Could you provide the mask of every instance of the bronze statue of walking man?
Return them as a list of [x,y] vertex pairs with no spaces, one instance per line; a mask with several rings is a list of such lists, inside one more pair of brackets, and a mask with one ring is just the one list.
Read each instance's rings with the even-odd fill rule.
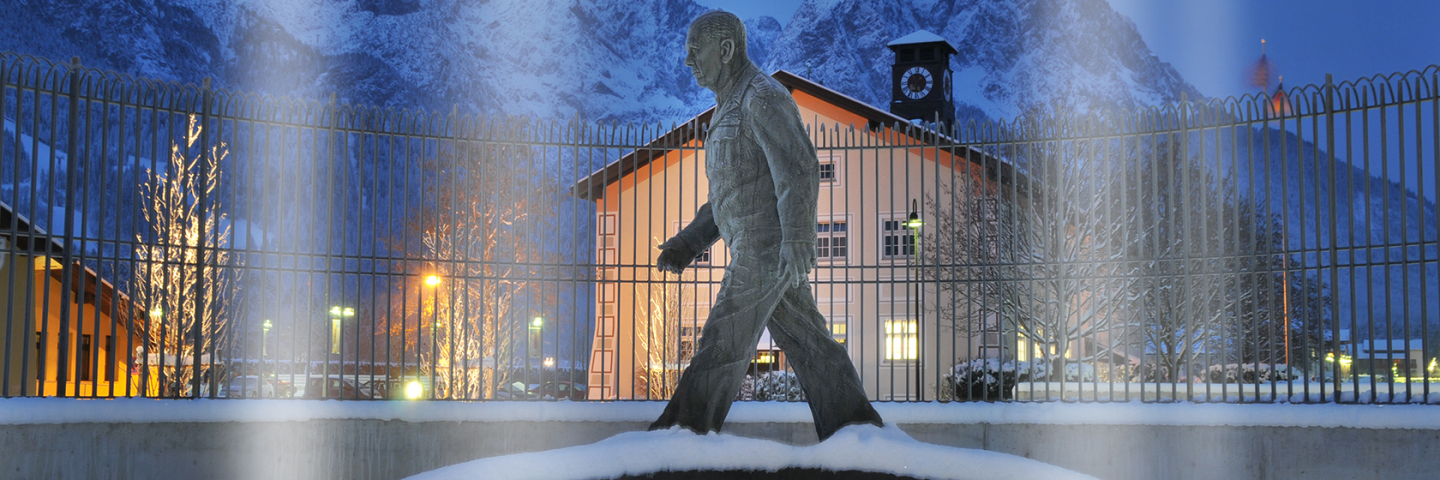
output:
[[737,16],[720,10],[699,16],[688,28],[686,65],[690,67],[699,85],[716,93],[717,104],[705,142],[709,200],[685,229],[661,245],[657,269],[678,274],[720,237],[732,253],[718,297],[703,328],[698,349],[664,412],[649,428],[653,430],[679,425],[699,433],[719,431],[740,387],[762,331],[768,324],[773,338],[787,354],[808,399],[818,437],[823,441],[845,425],[883,423],[865,396],[859,377],[844,348],[833,340],[812,295],[807,278],[815,264],[819,166],[815,150],[803,126],[796,103],[785,87],[760,71],[747,56],[744,25]]

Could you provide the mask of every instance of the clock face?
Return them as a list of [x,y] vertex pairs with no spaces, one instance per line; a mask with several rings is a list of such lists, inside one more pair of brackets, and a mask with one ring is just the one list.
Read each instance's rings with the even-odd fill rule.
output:
[[934,81],[932,74],[925,68],[916,66],[909,69],[902,75],[901,82],[901,89],[908,98],[915,99],[921,99],[928,95],[932,89]]
[[947,69],[944,74],[944,81],[941,87],[944,91],[945,100],[947,101],[951,100],[951,97],[953,88],[951,84],[951,72]]

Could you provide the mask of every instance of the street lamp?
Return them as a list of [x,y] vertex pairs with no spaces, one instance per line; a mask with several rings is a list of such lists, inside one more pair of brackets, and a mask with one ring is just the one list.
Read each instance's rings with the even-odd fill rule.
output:
[[[443,282],[440,276],[432,274],[425,277],[424,282],[425,287],[431,289],[432,295],[430,303],[432,309],[431,328],[431,385],[435,384],[436,369],[439,364],[438,360],[439,352],[437,331],[440,325],[439,312],[438,286]],[[416,389],[416,394],[410,398],[417,398],[421,395],[418,382],[412,382]],[[423,304],[420,313],[420,320],[423,321]],[[434,398],[434,388],[430,397]],[[417,378],[420,373],[417,365]],[[407,386],[407,396],[410,393]],[[417,329],[422,328],[417,325]]]
[[541,353],[541,333],[543,328],[544,322],[543,318],[537,316],[530,322],[529,329],[530,338],[529,347],[529,357],[539,357]]
[[904,224],[907,227],[913,230],[917,230],[924,225],[923,221],[920,217],[918,211],[918,200],[912,199],[912,207],[907,220]]
[[[916,398],[923,401],[923,356],[919,353],[920,348],[924,343],[922,325],[922,302],[921,298],[922,288],[918,282],[911,282],[915,284],[915,319],[916,325],[914,331],[916,337],[915,348],[915,380]],[[919,230],[924,224],[918,210],[918,199],[912,199],[912,207],[904,225],[911,230],[912,243],[911,260],[912,266],[918,266],[920,261],[919,236]],[[918,270],[914,276],[919,277]]]
[[268,355],[267,341],[268,339],[268,331],[272,328],[272,324],[270,320],[266,319],[262,325],[262,357]]
[[333,306],[329,311],[332,323],[332,345],[331,354],[340,354],[340,344],[342,325],[342,320],[346,317],[354,316],[355,310],[350,307]]

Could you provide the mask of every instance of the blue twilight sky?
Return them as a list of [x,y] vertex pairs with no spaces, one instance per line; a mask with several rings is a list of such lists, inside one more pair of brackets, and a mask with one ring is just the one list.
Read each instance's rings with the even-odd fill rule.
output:
[[[1243,80],[1248,66],[1260,57],[1260,38],[1267,40],[1267,53],[1278,74],[1285,77],[1286,86],[1323,83],[1326,72],[1334,75],[1337,82],[1382,73],[1419,69],[1440,61],[1440,0],[1108,0],[1113,8],[1132,19],[1152,52],[1175,67],[1188,80],[1209,97],[1237,95],[1256,91]],[[802,0],[695,0],[703,6],[726,9],[745,19],[768,14],[786,25]]]

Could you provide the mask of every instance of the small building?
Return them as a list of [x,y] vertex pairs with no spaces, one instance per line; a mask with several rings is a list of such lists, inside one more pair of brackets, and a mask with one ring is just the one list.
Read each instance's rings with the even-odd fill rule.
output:
[[[811,274],[811,287],[835,340],[845,345],[870,397],[897,400],[931,397],[937,378],[962,359],[1000,357],[1015,338],[1002,340],[995,319],[956,315],[957,321],[985,325],[964,327],[975,334],[960,339],[952,327],[936,328],[941,322],[922,314],[940,298],[935,280],[920,273],[917,234],[925,208],[954,212],[955,204],[975,199],[948,196],[964,183],[968,192],[1014,195],[1015,167],[981,151],[956,146],[957,142],[909,119],[926,117],[924,108],[951,104],[947,49],[926,37],[918,41],[933,50],[924,59],[930,70],[908,63],[896,67],[897,103],[939,101],[916,106],[907,117],[871,106],[785,70],[771,76],[791,92],[817,149],[820,165],[817,268]],[[702,139],[714,107],[577,182],[570,193],[596,204],[597,318],[589,367],[588,389],[590,399],[665,398],[692,355],[729,261],[723,240],[711,247],[679,278],[655,271],[656,246],[688,224],[709,194]],[[784,369],[786,358],[765,333],[757,346],[750,373]],[[907,43],[891,48],[907,49],[915,46]]]
[[1411,377],[1424,377],[1428,368],[1430,359],[1425,358],[1423,341],[1419,339],[1367,339],[1356,342],[1356,352],[1351,367],[1352,371],[1360,375],[1369,375],[1384,376],[1402,379],[1407,375]]
[[[67,269],[62,264],[65,247],[8,205],[0,203],[0,307],[5,333],[0,337],[9,340],[0,350],[9,352],[4,375],[8,380],[0,384],[0,396],[116,396],[138,394],[138,386],[128,368],[132,346],[141,343],[142,325],[130,300],[95,271],[76,262]],[[68,299],[69,322],[62,317],[62,299]],[[63,290],[68,283],[68,296]],[[71,275],[65,282],[66,271]]]

